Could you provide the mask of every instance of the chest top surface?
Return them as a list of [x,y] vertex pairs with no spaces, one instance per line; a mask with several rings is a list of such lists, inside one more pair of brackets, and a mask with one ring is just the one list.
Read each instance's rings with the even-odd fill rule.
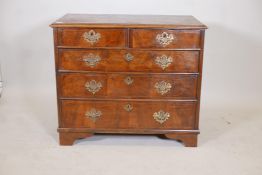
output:
[[188,16],[166,15],[134,15],[102,14],[97,15],[95,14],[67,14],[53,23],[52,22],[51,27],[95,27],[120,28],[124,27],[147,28],[155,28],[162,27],[160,28],[189,29],[206,29],[207,27],[195,18],[192,16]]

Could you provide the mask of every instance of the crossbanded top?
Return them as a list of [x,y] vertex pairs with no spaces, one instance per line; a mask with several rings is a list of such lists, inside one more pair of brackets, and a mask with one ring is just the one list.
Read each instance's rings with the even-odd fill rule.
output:
[[133,15],[111,14],[67,14],[53,23],[49,26],[56,28],[57,27],[94,27],[121,28],[125,27],[140,28],[158,28],[191,29],[205,29],[208,27],[202,23],[192,16],[188,16],[166,15]]

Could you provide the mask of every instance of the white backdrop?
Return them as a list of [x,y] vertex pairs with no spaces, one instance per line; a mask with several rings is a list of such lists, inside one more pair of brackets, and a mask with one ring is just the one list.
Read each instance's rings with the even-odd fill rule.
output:
[[17,95],[28,92],[32,93],[47,90],[55,94],[55,88],[52,30],[49,26],[49,24],[66,13],[139,14],[192,15],[196,17],[202,22],[206,24],[209,28],[206,33],[203,78],[202,105],[212,104],[236,106],[246,104],[259,107],[259,99],[262,99],[262,31],[262,0],[218,0],[214,1],[206,0],[186,0],[182,1],[172,0],[95,0],[14,0],[1,0],[0,5],[0,55],[5,86],[5,93],[15,90],[19,94],[13,93]]
[[[262,0],[256,0],[134,0],[0,0],[0,60],[5,88],[0,103],[0,174],[7,175],[36,175],[46,175],[50,174],[63,175],[87,174],[92,175],[113,174],[140,175],[149,174],[153,175],[166,174],[172,174],[219,175],[235,174],[242,175],[262,175],[262,165],[261,139],[262,131],[262,33]],[[66,13],[154,14],[183,15],[193,15],[209,27],[206,33],[203,78],[202,101],[201,106],[199,148],[183,148],[180,143],[169,140],[165,140],[152,136],[143,137],[127,136],[96,136],[83,141],[79,141],[72,147],[60,147],[58,143],[55,83],[52,30],[48,25],[54,21]]]

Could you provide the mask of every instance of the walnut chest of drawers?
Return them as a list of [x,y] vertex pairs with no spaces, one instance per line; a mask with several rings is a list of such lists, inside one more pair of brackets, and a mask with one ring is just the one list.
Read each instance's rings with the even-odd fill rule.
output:
[[56,73],[59,125],[60,145],[72,145],[75,140],[91,136],[96,133],[143,134],[149,134],[164,135],[168,138],[183,142],[185,146],[197,146],[197,136],[199,132],[199,116],[203,51],[205,26],[191,16],[109,15],[88,15],[68,14],[51,24],[54,34]]

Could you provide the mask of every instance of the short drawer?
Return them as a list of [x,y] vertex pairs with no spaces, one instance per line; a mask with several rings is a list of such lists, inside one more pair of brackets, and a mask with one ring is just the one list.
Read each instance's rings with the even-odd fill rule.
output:
[[123,101],[105,101],[101,100],[83,101],[63,100],[61,103],[61,107],[62,111],[61,116],[62,122],[61,127],[68,128],[72,127],[75,128],[106,129],[174,129],[194,129],[194,125],[196,110],[196,102],[172,102],[132,101],[125,100]]
[[112,97],[117,98],[168,98],[191,99],[196,99],[197,79],[198,75],[194,74],[186,74],[166,75],[152,74],[154,75],[140,74],[129,74],[111,73],[113,74],[95,73],[86,74],[80,73],[64,73],[59,75],[59,81],[60,95],[61,97],[76,98],[90,98],[99,97],[108,98]]
[[123,72],[127,71],[128,72],[175,72],[194,73],[198,72],[199,60],[199,51],[153,51],[131,50],[133,49],[125,50],[113,50],[103,49],[99,50],[95,49],[59,49],[59,70],[80,71],[92,71]]
[[76,29],[72,28],[72,29],[67,28],[65,29],[61,29],[59,30],[59,34],[58,45],[62,46],[75,47],[91,48],[94,47],[125,47],[126,45],[126,30],[124,29]]
[[156,29],[132,29],[130,37],[131,37],[130,41],[131,47],[136,48],[168,48],[187,49],[196,49],[200,48],[200,30],[170,30],[162,29],[164,30]]

